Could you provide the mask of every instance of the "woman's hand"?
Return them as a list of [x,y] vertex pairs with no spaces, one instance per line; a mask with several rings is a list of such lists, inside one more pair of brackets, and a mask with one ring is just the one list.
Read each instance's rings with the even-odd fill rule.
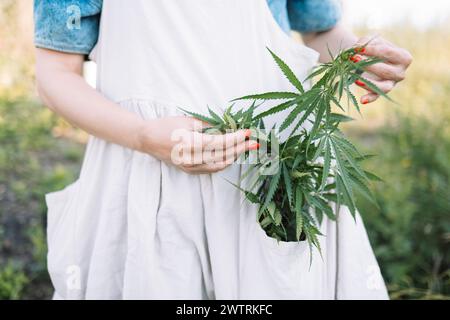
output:
[[[363,56],[371,56],[380,58],[384,60],[384,62],[375,64],[366,68],[366,72],[362,76],[377,85],[383,92],[388,93],[394,88],[397,83],[405,79],[407,69],[412,62],[412,56],[407,50],[398,47],[386,40],[379,37],[372,39],[368,37],[364,37],[357,41],[357,46],[368,43],[365,49],[360,54],[353,56],[353,61],[359,61],[365,57]],[[365,104],[370,103],[378,99],[379,95],[372,92],[367,88],[366,88],[364,83],[360,81],[356,81],[357,85],[368,90],[370,92],[362,97],[361,98],[361,103]]]
[[[302,34],[303,39],[305,44],[319,52],[321,62],[329,62],[331,58],[329,51],[335,54],[339,53],[344,48],[367,45],[366,50],[358,55],[354,55],[354,62],[364,58],[364,56],[373,56],[381,58],[384,62],[373,65],[367,68],[363,76],[375,84],[386,93],[391,91],[394,87],[396,83],[405,79],[405,74],[407,69],[412,62],[412,56],[407,50],[398,47],[380,37],[374,38],[368,37],[364,37],[358,40],[355,35],[341,24],[338,24],[329,30],[322,32],[315,32]],[[361,103],[366,104],[375,101],[379,96],[371,92],[361,97]],[[358,81],[357,84],[363,87],[363,83]]]
[[251,134],[251,130],[241,130],[231,133],[219,135],[204,134],[200,131],[208,125],[191,117],[179,117],[169,117],[147,121],[141,132],[141,150],[146,153],[150,154],[163,161],[176,166],[187,173],[194,174],[214,173],[222,170],[230,165],[243,153],[249,150],[255,150],[260,147],[256,141],[248,140]]

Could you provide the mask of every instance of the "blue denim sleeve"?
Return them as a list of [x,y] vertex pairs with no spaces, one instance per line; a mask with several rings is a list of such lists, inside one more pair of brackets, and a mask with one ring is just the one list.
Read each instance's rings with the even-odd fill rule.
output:
[[318,32],[328,30],[335,26],[341,17],[341,5],[340,0],[288,0],[287,5],[290,24],[292,29],[301,32]]
[[287,0],[267,0],[267,2],[272,14],[282,30],[287,33],[289,33],[291,29],[289,22],[287,11]]
[[89,54],[96,43],[98,38],[100,16],[102,4],[102,0],[34,0],[34,22],[35,26],[34,41],[36,47],[71,53]]

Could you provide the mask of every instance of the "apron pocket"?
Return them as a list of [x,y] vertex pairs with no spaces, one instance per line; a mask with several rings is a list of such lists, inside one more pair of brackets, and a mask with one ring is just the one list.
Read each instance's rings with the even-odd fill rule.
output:
[[65,216],[68,210],[67,209],[71,201],[72,196],[75,192],[77,188],[78,182],[75,182],[62,190],[47,194],[45,197],[47,208],[47,237],[49,244],[49,248],[53,244],[54,236]]
[[280,294],[285,295],[284,299],[292,299],[298,292],[301,282],[301,275],[308,271],[309,261],[309,256],[308,245],[306,241],[298,242],[282,242],[268,236],[259,225],[256,226],[263,257],[266,265],[266,271],[269,276],[273,278],[275,284]]
[[47,213],[47,235],[48,253],[47,257],[48,271],[53,285],[58,295],[64,298],[68,297],[67,276],[73,273],[79,273],[79,269],[70,259],[73,254],[72,250],[69,250],[73,244],[73,232],[75,227],[72,215],[77,213],[71,210],[79,186],[78,181],[60,191],[54,192],[46,195]]
[[290,256],[295,257],[302,256],[307,249],[308,245],[306,241],[294,242],[288,242],[280,241],[267,235],[262,229],[259,225],[257,227],[260,240],[264,248],[269,252],[279,256]]

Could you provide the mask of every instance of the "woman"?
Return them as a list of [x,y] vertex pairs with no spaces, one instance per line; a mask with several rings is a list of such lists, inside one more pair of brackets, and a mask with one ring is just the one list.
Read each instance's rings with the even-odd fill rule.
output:
[[[239,191],[226,181],[238,181],[242,169],[232,161],[244,152],[258,148],[245,131],[213,136],[199,133],[199,121],[182,115],[178,107],[201,113],[206,111],[206,106],[223,107],[233,98],[249,93],[292,89],[274,66],[264,47],[269,47],[279,55],[304,79],[319,57],[322,62],[328,60],[327,43],[332,51],[366,42],[367,38],[359,39],[338,24],[339,8],[335,1],[294,0],[238,0],[148,1],[144,0],[74,1],[35,0],[38,89],[43,100],[52,110],[91,134],[79,180],[63,190],[48,195],[48,267],[58,298],[95,299],[214,299],[314,299],[387,298],[386,290],[360,218],[355,223],[349,214],[341,214],[338,235],[334,223],[323,220],[322,258],[314,251],[311,267],[305,243],[279,243],[267,237],[256,222],[256,209],[242,202]],[[378,37],[371,42],[363,55],[383,57],[387,62],[371,66],[364,75],[388,93],[402,79],[412,59],[409,53]],[[89,87],[81,76],[82,63],[87,53],[98,63],[98,91]],[[194,155],[190,160],[174,161],[172,150],[181,145],[182,149]],[[294,29],[302,32],[306,48],[288,37],[289,22]],[[220,156],[206,161],[195,156],[212,146]],[[366,105],[379,97],[369,91],[360,101]],[[182,140],[172,139],[175,132]]]

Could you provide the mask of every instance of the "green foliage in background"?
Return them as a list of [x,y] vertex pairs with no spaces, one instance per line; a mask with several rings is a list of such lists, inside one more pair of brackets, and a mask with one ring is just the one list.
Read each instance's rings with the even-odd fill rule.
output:
[[396,114],[394,123],[383,128],[378,146],[380,157],[372,160],[371,166],[385,177],[385,183],[376,186],[376,195],[380,208],[376,209],[367,202],[361,209],[378,258],[385,276],[390,286],[392,298],[442,298],[450,296],[450,219],[450,111],[447,116],[432,122],[424,118],[415,118],[402,114]]
[[8,262],[0,271],[0,299],[4,298],[9,299],[17,299],[21,298],[23,290],[28,281],[28,279],[21,268],[17,266],[10,262]]
[[78,170],[82,152],[82,146],[72,142],[55,139],[53,133],[54,128],[58,127],[58,120],[52,113],[41,105],[28,99],[5,100],[0,98],[0,259],[0,299],[33,298],[40,298],[49,297],[51,293],[46,265],[45,211],[44,194],[50,191],[60,189],[74,179],[75,174]]

